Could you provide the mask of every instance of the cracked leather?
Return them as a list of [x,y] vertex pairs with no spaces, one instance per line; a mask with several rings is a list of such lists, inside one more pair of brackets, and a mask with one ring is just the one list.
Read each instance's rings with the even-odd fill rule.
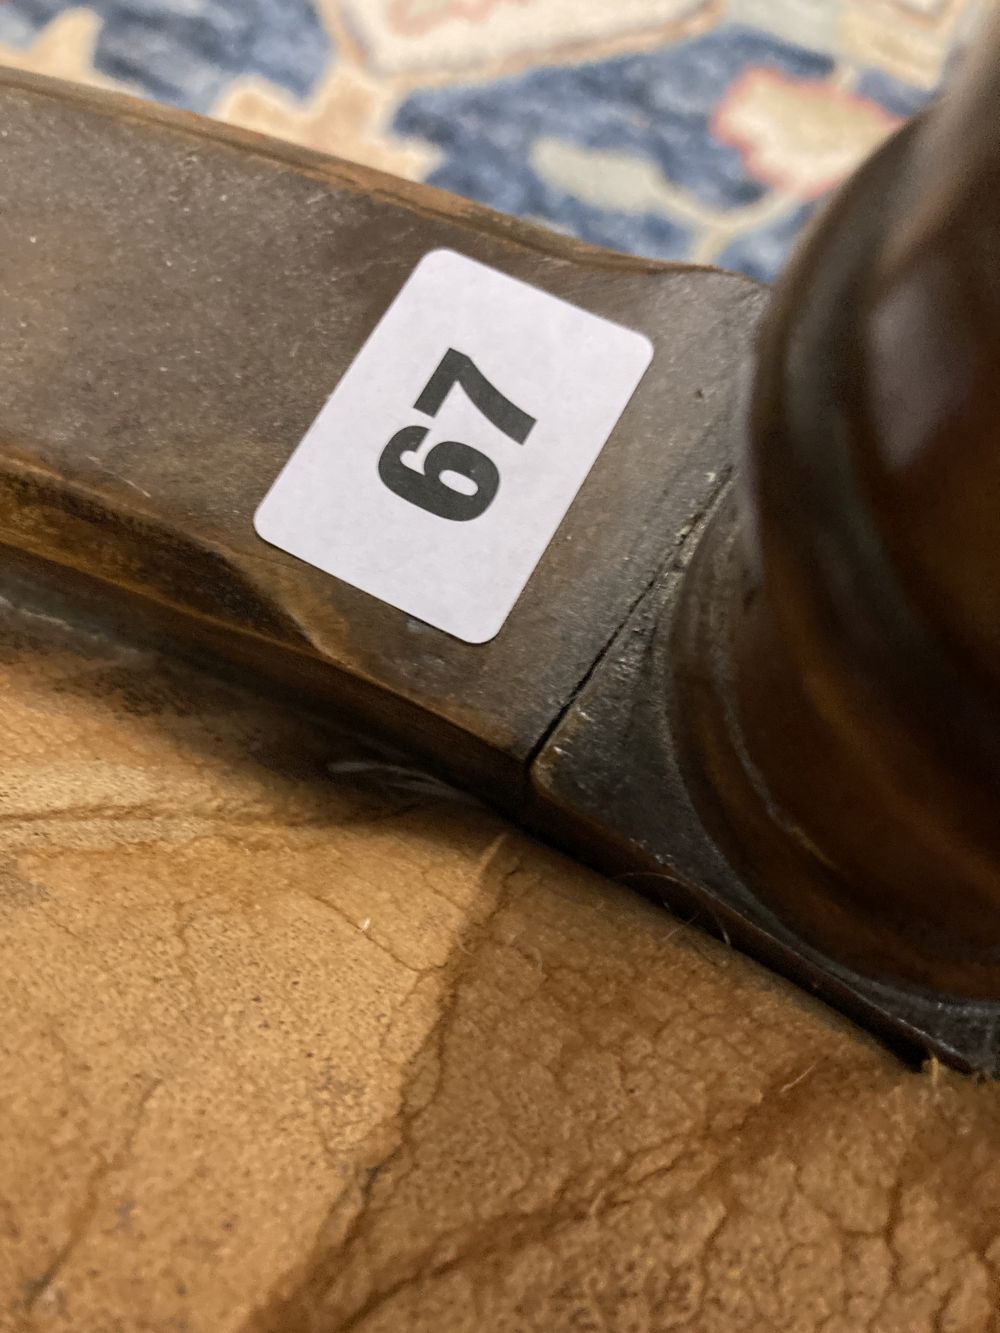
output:
[[917,1074],[822,1005],[617,885],[567,861],[457,795],[397,768],[371,766],[333,735],[191,669],[23,607],[4,605],[0,633],[0,911],[4,964],[0,974],[0,1329],[5,1333],[282,1333],[594,1330],[706,1333],[981,1333],[998,1328],[1000,1090],[930,1067]]

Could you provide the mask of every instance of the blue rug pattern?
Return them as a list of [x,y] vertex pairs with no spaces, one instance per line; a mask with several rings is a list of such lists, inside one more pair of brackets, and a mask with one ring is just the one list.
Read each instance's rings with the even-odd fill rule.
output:
[[604,245],[651,256],[718,263],[770,280],[780,267],[799,229],[838,180],[900,122],[931,98],[972,27],[974,7],[885,0],[883,29],[853,0],[778,0],[706,5],[696,0],[621,0],[621,17],[599,0],[357,0],[91,0],[83,7],[64,0],[10,0],[0,7],[0,60],[123,88],[207,114],[216,114],[422,178],[436,185]]

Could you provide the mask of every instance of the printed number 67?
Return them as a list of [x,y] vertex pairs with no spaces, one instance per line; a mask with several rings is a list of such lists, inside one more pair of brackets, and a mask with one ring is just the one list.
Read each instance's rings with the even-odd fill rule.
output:
[[[496,497],[500,482],[499,470],[487,455],[459,441],[441,441],[421,456],[419,449],[430,428],[413,424],[398,431],[384,448],[377,468],[382,482],[398,496],[439,517],[460,522],[480,517]],[[524,444],[537,421],[497,391],[466,354],[449,348],[416,401],[415,410],[434,417],[453,386],[459,385],[479,411],[496,427],[518,444]],[[472,485],[471,491],[448,483],[449,476]]]

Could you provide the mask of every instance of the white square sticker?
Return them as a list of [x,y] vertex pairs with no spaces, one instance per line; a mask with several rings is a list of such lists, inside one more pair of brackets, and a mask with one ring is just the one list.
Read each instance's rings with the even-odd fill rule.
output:
[[419,619],[470,643],[485,643],[499,632],[652,359],[649,339],[449,250],[437,250],[423,257],[283,469],[255,515],[255,529],[264,540]]

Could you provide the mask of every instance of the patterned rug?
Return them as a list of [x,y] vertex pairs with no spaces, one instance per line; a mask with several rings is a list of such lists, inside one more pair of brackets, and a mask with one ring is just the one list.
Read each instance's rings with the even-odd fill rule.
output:
[[718,263],[766,279],[773,277],[796,233],[826,192],[894,127],[931,97],[973,28],[977,6],[972,0],[89,0],[9,0],[0,6],[0,62],[105,86],[128,89],[437,185],[609,246],[654,256]]

